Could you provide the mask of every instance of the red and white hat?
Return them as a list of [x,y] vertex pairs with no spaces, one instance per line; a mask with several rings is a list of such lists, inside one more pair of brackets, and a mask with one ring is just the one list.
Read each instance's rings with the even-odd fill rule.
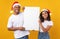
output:
[[17,6],[22,6],[18,3],[20,2],[17,2],[17,1],[13,3],[12,8],[12,10],[15,6],[19,5]]
[[18,3],[20,2],[15,1],[12,5],[12,7],[10,13],[14,12],[12,11],[14,7],[18,5],[18,6],[22,6]]
[[41,12],[46,11],[51,15],[51,13],[49,9],[42,9]]

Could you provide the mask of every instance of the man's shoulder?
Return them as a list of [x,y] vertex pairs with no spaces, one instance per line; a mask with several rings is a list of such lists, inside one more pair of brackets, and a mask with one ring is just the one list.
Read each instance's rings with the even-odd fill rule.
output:
[[20,16],[24,16],[24,13],[22,12],[21,11]]
[[9,16],[9,19],[12,19],[13,18],[13,14]]

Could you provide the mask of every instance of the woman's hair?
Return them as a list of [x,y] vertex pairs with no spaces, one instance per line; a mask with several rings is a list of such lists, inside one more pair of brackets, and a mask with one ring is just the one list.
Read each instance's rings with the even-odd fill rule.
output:
[[[42,21],[40,22],[44,22],[44,17],[43,19],[42,14],[43,10],[40,14],[39,19]],[[46,11],[48,15],[47,20],[50,21],[51,20],[50,15],[50,13]]]

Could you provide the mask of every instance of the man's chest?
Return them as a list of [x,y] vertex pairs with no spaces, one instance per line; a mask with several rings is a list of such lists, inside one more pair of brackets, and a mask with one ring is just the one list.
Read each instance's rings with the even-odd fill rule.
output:
[[23,22],[23,18],[20,16],[16,16],[18,17],[15,17],[12,19],[13,25],[14,26],[18,27],[16,26],[22,26]]

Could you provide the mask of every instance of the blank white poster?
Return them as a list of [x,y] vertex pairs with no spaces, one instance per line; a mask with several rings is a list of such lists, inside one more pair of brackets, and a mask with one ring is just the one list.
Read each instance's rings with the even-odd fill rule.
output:
[[24,14],[24,25],[22,26],[24,26],[26,30],[39,30],[39,25],[38,21],[40,12],[40,7],[25,7]]

